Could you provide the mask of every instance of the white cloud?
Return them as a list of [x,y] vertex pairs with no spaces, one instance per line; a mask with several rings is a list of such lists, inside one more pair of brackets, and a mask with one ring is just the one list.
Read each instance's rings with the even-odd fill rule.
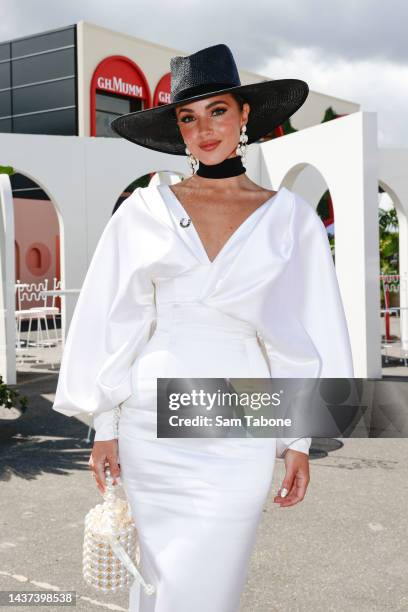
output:
[[408,147],[408,122],[406,118],[406,110],[408,106],[408,65],[402,65],[383,60],[372,61],[364,60],[352,61],[340,58],[327,60],[318,54],[315,50],[305,49],[293,49],[284,56],[265,62],[259,71],[274,78],[300,78],[307,81],[312,90],[338,97],[360,104],[363,111],[373,111],[378,113],[378,138],[379,146],[390,147]]

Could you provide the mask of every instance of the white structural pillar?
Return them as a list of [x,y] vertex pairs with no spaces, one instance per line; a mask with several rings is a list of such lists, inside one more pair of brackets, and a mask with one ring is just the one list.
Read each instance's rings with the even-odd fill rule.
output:
[[378,223],[378,177],[379,165],[377,143],[377,113],[358,113],[344,118],[360,125],[346,138],[337,139],[336,144],[344,153],[343,159],[337,160],[343,170],[336,180],[334,173],[330,173],[328,182],[333,202],[335,221],[335,247],[336,269],[343,298],[351,337],[356,377],[369,378],[382,378],[381,347],[379,232]]
[[[300,176],[312,166],[323,177],[332,197],[335,219],[335,252],[336,272],[344,306],[351,340],[355,376],[361,378],[381,378],[381,345],[378,219],[378,161],[376,113],[358,112],[284,137],[263,143],[264,170],[263,183],[269,182],[275,188],[283,184],[299,194],[316,207],[322,193],[313,202],[310,189],[303,194]],[[324,293],[322,293],[322,305],[324,305]]]
[[1,208],[0,221],[0,305],[0,373],[5,383],[16,384],[16,356],[15,351],[16,341],[15,318],[15,286],[14,219],[13,198],[10,180],[8,174],[0,174],[0,204]]

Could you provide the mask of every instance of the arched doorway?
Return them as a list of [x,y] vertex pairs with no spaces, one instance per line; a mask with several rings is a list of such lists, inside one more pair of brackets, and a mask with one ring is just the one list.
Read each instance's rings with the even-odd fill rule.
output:
[[[43,291],[54,291],[60,289],[60,221],[54,205],[45,189],[36,181],[22,172],[14,171],[10,176],[13,199],[15,242],[15,305],[18,337],[17,342],[17,350],[25,349],[24,354],[35,348],[36,362],[49,362],[41,352],[44,348],[57,346],[58,330],[61,325],[61,298],[55,295],[43,294]],[[28,314],[33,309],[41,309],[40,315]],[[18,363],[23,364],[24,360],[22,356]]]
[[398,200],[393,192],[384,182],[380,181],[379,186],[378,218],[379,226],[380,268],[381,316],[382,324],[382,367],[385,375],[406,376],[408,363],[408,347],[404,341],[404,329],[407,324],[407,306],[406,302],[407,284],[407,274],[400,265],[402,256],[402,261],[405,261],[404,253],[401,253],[400,234],[400,218],[405,216],[402,210],[398,208]]

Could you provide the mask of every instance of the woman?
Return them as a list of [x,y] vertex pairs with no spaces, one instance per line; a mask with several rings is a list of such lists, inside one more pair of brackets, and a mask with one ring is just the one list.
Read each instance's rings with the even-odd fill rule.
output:
[[[117,210],[105,228],[89,268],[70,327],[62,361],[54,408],[70,416],[86,411],[94,414],[95,438],[90,463],[99,491],[105,490],[104,468],[108,463],[115,478],[120,476],[138,529],[141,549],[141,574],[157,588],[153,596],[146,595],[136,581],[130,589],[130,610],[141,612],[237,612],[262,511],[270,487],[276,457],[284,457],[286,474],[275,502],[285,508],[303,501],[309,481],[309,438],[157,438],[156,378],[194,378],[353,377],[352,362],[346,323],[325,228],[309,204],[286,188],[271,192],[247,178],[242,161],[247,144],[260,139],[296,111],[307,97],[308,87],[302,80],[279,80],[241,86],[233,56],[226,45],[215,45],[188,56],[171,59],[172,103],[114,119],[111,127],[128,140],[158,151],[189,156],[194,175],[176,185],[138,188]],[[114,407],[122,406],[118,433],[114,431]]]

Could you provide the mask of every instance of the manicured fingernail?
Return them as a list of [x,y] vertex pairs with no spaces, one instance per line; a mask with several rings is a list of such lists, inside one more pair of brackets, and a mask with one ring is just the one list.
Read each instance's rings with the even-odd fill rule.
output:
[[281,493],[280,491],[280,496],[283,497],[285,497],[287,495],[288,491],[286,488],[282,488]]

